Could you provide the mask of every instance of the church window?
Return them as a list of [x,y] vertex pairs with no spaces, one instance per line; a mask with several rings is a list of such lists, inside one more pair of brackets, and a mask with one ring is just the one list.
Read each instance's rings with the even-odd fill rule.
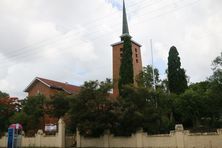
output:
[[139,63],[138,59],[136,59],[136,63]]

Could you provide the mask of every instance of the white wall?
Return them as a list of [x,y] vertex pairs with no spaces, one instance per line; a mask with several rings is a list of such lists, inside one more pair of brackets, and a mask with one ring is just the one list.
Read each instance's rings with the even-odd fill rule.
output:
[[[107,147],[118,148],[140,148],[144,147],[149,148],[222,148],[222,129],[218,129],[216,133],[197,133],[193,134],[185,130],[184,131],[180,124],[179,128],[176,127],[175,131],[171,131],[171,134],[152,135],[148,135],[140,131],[133,135],[129,137],[114,137],[113,135],[107,134],[98,138],[88,138],[80,136],[78,131],[77,133],[76,138],[77,143],[77,147],[98,147],[103,148],[101,147],[109,148]],[[61,119],[59,122],[59,129],[58,133],[54,136],[46,136],[42,131],[38,131],[35,137],[27,138],[29,137],[22,137],[22,147],[56,147],[61,148],[65,147],[65,127],[64,123]],[[0,147],[7,147],[7,137],[3,136],[0,140]],[[74,139],[76,139],[72,137],[67,138],[71,146],[73,141],[69,141]]]
[[78,132],[77,133],[77,146],[80,147],[97,147],[124,148],[140,148],[144,147],[149,148],[221,148],[222,146],[222,129],[219,129],[217,132],[213,133],[201,133],[191,134],[189,131],[183,130],[179,124],[178,129],[176,126],[176,130],[171,132],[170,134],[154,135],[147,135],[147,134],[140,131],[130,137],[114,137],[113,135],[107,134],[99,138],[87,138],[80,136]]

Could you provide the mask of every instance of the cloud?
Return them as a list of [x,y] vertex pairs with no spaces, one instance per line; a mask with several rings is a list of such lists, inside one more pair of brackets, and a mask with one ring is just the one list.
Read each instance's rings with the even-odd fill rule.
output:
[[[210,1],[195,1],[191,0],[187,1],[179,1],[175,0],[173,6],[169,1],[165,1],[166,3],[161,5],[171,6],[171,8],[160,6],[164,8],[162,9],[157,9],[154,7],[161,7],[159,6],[150,6],[151,11],[148,9],[141,10],[138,17],[135,15],[133,22],[138,25],[134,25],[133,29],[136,35],[146,39],[141,39],[143,45],[147,45],[143,53],[145,61],[144,65],[145,64],[151,64],[150,48],[149,43],[149,39],[153,38],[154,50],[155,66],[161,69],[162,73],[160,74],[164,75],[164,71],[167,67],[167,62],[168,52],[171,46],[175,45],[177,48],[180,54],[182,66],[186,69],[187,75],[191,77],[191,81],[194,82],[204,80],[212,73],[210,68],[211,62],[222,50],[220,49],[221,45],[219,41],[221,37],[221,25],[222,21],[219,19],[222,15],[219,7],[215,8],[218,4]],[[165,12],[163,9],[169,9]],[[142,24],[137,23],[142,21]],[[163,68],[163,62],[165,66]],[[168,11],[170,13],[166,13]]]
[[[97,26],[97,21],[86,25],[87,19],[97,19],[87,12],[84,13],[80,7],[86,6],[88,1],[82,1],[82,3],[72,3],[66,2],[59,6],[60,2],[54,2],[58,4],[51,7],[51,2],[47,2],[41,1],[36,4],[36,3],[25,2],[18,5],[15,5],[10,2],[3,1],[1,6],[6,8],[0,18],[4,20],[5,23],[0,25],[1,31],[5,31],[0,36],[1,40],[0,57],[3,67],[1,70],[0,85],[1,90],[9,93],[14,96],[25,97],[23,90],[31,81],[35,76],[40,76],[60,81],[67,81],[80,86],[85,80],[96,79],[105,79],[106,77],[110,77],[111,70],[111,66],[107,66],[107,63],[111,63],[111,52],[109,38],[107,41],[107,45],[101,43],[100,38],[96,41],[92,42],[93,37],[95,41],[95,35],[104,37],[107,32],[112,32],[112,25],[106,22],[106,18],[98,19],[102,26],[103,27]],[[112,10],[112,6],[108,5],[104,9],[97,12],[113,11],[118,12],[117,10]],[[89,11],[95,11],[97,6],[92,3],[93,9]],[[45,4],[49,10],[44,10],[45,14],[42,13]],[[80,18],[87,15],[90,15],[86,19],[80,20]],[[96,4],[103,5],[107,3],[101,1]],[[28,6],[32,7],[27,10],[23,10],[21,9]],[[58,9],[63,10],[62,13],[58,13]],[[27,15],[27,14],[30,10],[32,13]],[[103,62],[108,59],[109,59],[109,62]],[[66,18],[61,16],[69,16]],[[110,51],[107,52],[107,47]],[[72,23],[65,23],[69,21]],[[74,11],[71,9],[75,8]],[[71,11],[75,12],[72,14]]]

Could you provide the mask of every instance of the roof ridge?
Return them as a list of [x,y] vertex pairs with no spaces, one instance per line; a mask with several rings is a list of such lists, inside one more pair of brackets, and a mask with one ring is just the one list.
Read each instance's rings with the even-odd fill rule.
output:
[[42,83],[50,88],[54,88],[53,87],[62,89],[67,92],[69,93],[77,91],[80,89],[80,86],[75,85],[63,82],[61,82],[57,81],[44,78],[40,77],[35,77],[35,79],[28,85],[24,91],[27,92],[36,81],[38,81]]
[[67,83],[69,82],[65,83],[67,82],[62,82],[58,81],[45,78],[40,77],[36,77],[36,78],[41,80],[45,82],[46,83],[48,83],[43,80],[45,80],[54,82],[63,84],[68,85],[79,87],[80,86],[77,86],[73,84]]

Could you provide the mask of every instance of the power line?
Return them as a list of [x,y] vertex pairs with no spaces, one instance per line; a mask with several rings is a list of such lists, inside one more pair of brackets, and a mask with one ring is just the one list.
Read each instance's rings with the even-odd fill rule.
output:
[[[45,43],[47,46],[47,42],[50,42],[54,40],[56,41],[52,42],[53,43],[59,40],[61,40],[61,38],[63,38],[63,36],[57,35],[59,36],[55,36],[54,38],[48,38],[39,42],[37,42],[31,45],[27,45],[24,47],[17,49],[16,52],[13,52],[12,55],[8,56],[11,57],[16,57],[16,55],[20,55],[20,53],[23,54],[23,52],[27,52],[25,53],[28,54],[26,53],[31,51],[29,49],[33,47],[31,46],[36,46],[36,44],[38,48],[39,47],[45,46]],[[76,35],[76,33],[81,33],[81,31],[76,31],[71,34]],[[91,32],[92,35],[92,33],[96,33],[99,31],[95,31]],[[84,25],[85,28],[88,24],[89,27],[90,25],[89,23],[86,25]],[[28,51],[27,51],[23,49],[28,49]],[[150,4],[152,5],[155,3]],[[90,23],[92,24],[95,22]],[[118,24],[117,22],[116,26]],[[68,38],[66,37],[64,37],[64,38]],[[106,17],[107,19],[107,16]]]
[[[20,53],[16,55],[14,52],[11,57],[14,58],[21,56],[21,57],[25,57],[29,55],[31,53],[32,55],[33,51],[30,51],[30,53],[25,51],[25,50],[23,52],[23,49],[28,49],[30,47],[26,47],[19,49],[18,53]],[[36,48],[35,46],[34,49],[37,49],[47,45],[49,44],[44,45],[46,44],[42,44],[45,42],[49,42],[48,41],[47,39],[46,41],[42,41],[44,42],[40,43],[39,44]],[[60,37],[60,35],[57,39],[56,37],[56,40],[52,41],[52,43],[57,42],[55,41],[61,40]],[[65,35],[61,37],[65,39],[68,38],[69,36],[68,34],[67,36]],[[98,37],[94,38],[94,40],[95,40],[103,36],[103,35],[98,36],[97,34]],[[170,11],[167,13],[175,11],[177,9],[174,9]],[[94,31],[94,32],[91,32],[91,34],[95,32],[95,35],[98,31]],[[38,54],[39,51],[35,51],[34,53]],[[160,15],[156,16],[152,18],[160,17]],[[166,13],[162,14],[161,13],[161,17],[163,15],[166,15]],[[120,26],[118,25],[119,26],[114,26],[113,28],[116,28]],[[70,35],[70,36],[75,35],[74,33]],[[86,41],[86,40],[83,42],[88,42],[90,41]],[[138,23],[142,24],[140,22],[136,22]],[[198,0],[195,2],[200,1]],[[156,11],[155,9],[153,12]],[[90,39],[93,40],[93,38]],[[163,8],[162,6],[161,9]],[[150,11],[149,14],[151,13]],[[33,47],[31,47],[32,48],[33,50]],[[116,29],[112,29],[114,30]],[[24,53],[25,52],[25,55]]]

